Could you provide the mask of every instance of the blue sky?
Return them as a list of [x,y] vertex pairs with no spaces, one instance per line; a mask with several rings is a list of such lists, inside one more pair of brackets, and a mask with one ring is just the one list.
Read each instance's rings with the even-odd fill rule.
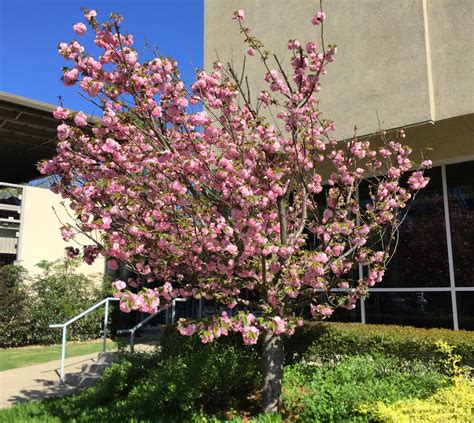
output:
[[[201,68],[203,61],[203,0],[8,0],[0,0],[0,90],[31,98],[53,104],[58,104],[58,96],[62,96],[64,105],[69,108],[93,113],[94,107],[79,96],[76,87],[65,87],[60,79],[62,67],[69,63],[57,54],[57,43],[75,38],[82,42],[85,36],[79,37],[72,32],[72,25],[77,22],[84,21],[80,6],[97,10],[99,20],[105,19],[112,12],[118,12],[124,16],[123,30],[134,35],[135,47],[140,53],[146,37],[151,44],[157,44],[161,54],[172,57],[178,61],[182,77],[188,83],[193,80],[195,67]],[[92,40],[89,34],[83,44],[92,45]]]

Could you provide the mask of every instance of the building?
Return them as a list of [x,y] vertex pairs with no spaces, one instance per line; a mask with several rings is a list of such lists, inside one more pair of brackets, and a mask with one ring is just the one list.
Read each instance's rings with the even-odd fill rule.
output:
[[[60,230],[62,223],[73,222],[62,203],[62,198],[48,189],[32,185],[33,181],[41,176],[36,169],[36,163],[43,159],[52,157],[55,153],[57,121],[51,116],[54,106],[6,93],[0,91],[0,265],[15,263],[23,265],[31,274],[38,273],[37,263],[43,260],[54,261],[64,257],[66,244],[61,237]],[[105,268],[104,259],[99,259],[91,266],[84,264],[78,269],[81,273],[92,275],[104,273]]]
[[[469,0],[400,0],[395,2],[379,0],[325,0],[323,4],[327,19],[324,25],[324,44],[337,44],[338,54],[321,81],[320,103],[323,114],[336,122],[338,139],[343,140],[353,135],[354,124],[358,129],[358,135],[368,135],[380,129],[406,128],[407,142],[417,151],[430,146],[434,167],[430,172],[431,182],[414,203],[400,233],[400,244],[385,279],[354,312],[339,312],[337,319],[375,323],[391,323],[474,330],[474,32],[470,29],[474,15],[474,3]],[[210,70],[218,52],[220,62],[232,62],[237,70],[241,68],[245,50],[238,26],[230,21],[233,11],[244,8],[246,15],[245,26],[273,52],[288,62],[287,40],[295,38],[302,42],[315,41],[321,44],[319,28],[311,25],[310,19],[319,8],[319,1],[287,0],[205,0],[204,51],[204,68]],[[259,59],[250,57],[245,62],[251,93],[264,88],[263,70]]]

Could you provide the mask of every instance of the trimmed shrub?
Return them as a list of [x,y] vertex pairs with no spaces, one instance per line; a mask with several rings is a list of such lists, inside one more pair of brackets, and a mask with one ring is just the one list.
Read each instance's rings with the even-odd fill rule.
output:
[[[133,417],[140,419],[145,419],[151,415],[164,416],[181,421],[187,416],[201,409],[211,413],[217,413],[237,406],[243,401],[255,390],[259,388],[260,379],[258,358],[250,354],[245,354],[232,346],[224,346],[217,344],[211,344],[192,354],[169,357],[165,360],[147,376],[148,383],[142,384],[137,384],[130,392],[127,398],[126,410],[133,410]],[[143,401],[152,409],[143,410]],[[161,399],[156,402],[155,398]]]
[[462,357],[462,364],[472,365],[474,361],[474,332],[443,329],[425,329],[406,326],[384,325],[375,325],[356,323],[325,323],[310,323],[296,330],[295,334],[287,339],[285,347],[287,363],[293,363],[306,356],[309,360],[337,355],[384,354],[407,360],[433,361],[439,358],[437,342],[441,340],[454,347],[454,352]]
[[[404,402],[409,398],[430,399],[437,390],[447,388],[451,383],[451,379],[432,367],[430,363],[404,361],[397,358],[378,355],[345,356],[337,360],[322,362],[305,362],[285,367],[284,385],[285,417],[262,415],[250,421],[249,416],[258,414],[261,377],[257,350],[231,344],[238,339],[198,346],[196,352],[191,350],[194,340],[176,335],[172,328],[166,328],[165,340],[183,341],[184,347],[168,343],[166,359],[161,353],[124,355],[121,360],[106,370],[102,379],[93,387],[75,395],[21,405],[0,412],[0,421],[70,421],[93,422],[101,421],[180,422],[184,421],[217,423],[221,421],[275,423],[283,421],[350,421],[369,422],[385,410],[378,405]],[[364,404],[379,404],[368,409]],[[449,352],[444,352],[445,360],[450,357]],[[451,359],[450,368],[456,364]]]
[[387,404],[381,401],[360,406],[358,408],[359,413],[366,416],[369,421],[392,423],[409,423],[413,422],[436,423],[462,423],[474,421],[474,382],[465,380],[458,380],[454,385],[441,389],[431,396],[424,399],[413,398],[397,401],[391,404]]
[[[285,338],[285,347],[286,363],[290,364],[300,361],[304,356],[308,361],[332,359],[337,356],[369,354],[383,354],[398,357],[402,360],[440,361],[440,354],[437,342],[444,341],[453,347],[453,352],[461,356],[462,364],[472,365],[474,361],[474,332],[466,331],[457,331],[446,329],[427,329],[404,326],[362,324],[358,323],[314,322],[297,329],[293,336]],[[185,337],[178,334],[175,326],[169,324],[162,329],[161,343],[164,357],[187,354],[204,347],[197,337]],[[260,343],[253,347],[243,345],[239,334],[232,333],[227,337],[220,338],[217,343],[225,345],[232,345],[245,351],[251,350],[260,352]]]
[[288,421],[313,422],[334,422],[353,421],[366,422],[371,421],[366,414],[359,417],[358,406],[362,403],[370,403],[380,401],[385,404],[412,397],[419,398],[426,398],[449,383],[449,379],[426,365],[418,361],[401,365],[399,359],[385,356],[360,355],[362,356],[347,356],[337,363],[319,365],[315,363],[303,363],[287,367],[284,374],[284,403]]

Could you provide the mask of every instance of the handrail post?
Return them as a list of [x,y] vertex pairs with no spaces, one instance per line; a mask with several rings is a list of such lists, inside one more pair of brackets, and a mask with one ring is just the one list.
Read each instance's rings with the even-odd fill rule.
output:
[[108,324],[109,304],[109,300],[107,297],[107,300],[105,304],[104,325],[103,332],[103,341],[102,352],[106,352],[106,346],[108,330]]
[[134,353],[135,334],[135,331],[132,331],[131,334],[130,339],[131,353]]
[[64,385],[64,374],[65,360],[66,346],[67,326],[63,326],[62,331],[62,343],[61,358],[60,379],[60,383]]
[[172,303],[171,319],[171,323],[174,324],[175,322],[175,318],[176,310],[175,301],[177,300],[173,300]]

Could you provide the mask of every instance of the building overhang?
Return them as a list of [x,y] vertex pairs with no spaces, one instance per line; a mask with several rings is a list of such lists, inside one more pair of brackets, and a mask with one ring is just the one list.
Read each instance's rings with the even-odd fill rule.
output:
[[14,183],[24,183],[41,176],[36,165],[40,160],[52,158],[56,151],[56,129],[58,122],[53,118],[52,114],[56,106],[0,91],[0,181]]

